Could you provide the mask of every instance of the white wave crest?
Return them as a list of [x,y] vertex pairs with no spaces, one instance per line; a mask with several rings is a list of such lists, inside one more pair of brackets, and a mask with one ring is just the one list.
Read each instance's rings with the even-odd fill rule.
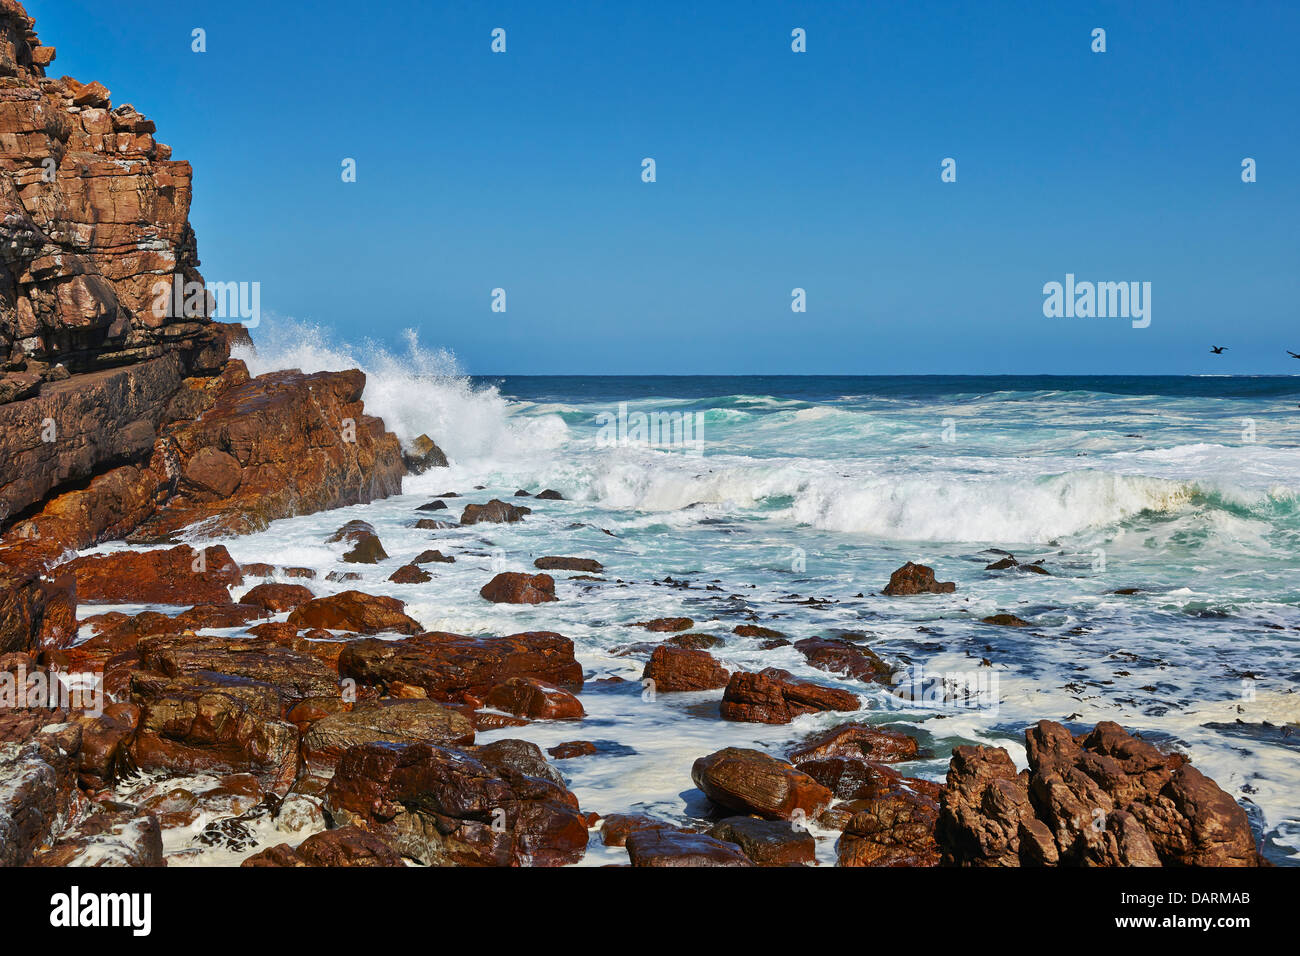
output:
[[252,375],[293,367],[306,372],[362,369],[368,377],[363,398],[367,413],[379,416],[404,444],[421,434],[428,434],[454,462],[517,457],[560,446],[567,436],[567,427],[559,416],[545,415],[515,419],[517,408],[501,396],[495,388],[474,385],[448,350],[421,347],[415,330],[405,330],[406,354],[395,354],[380,344],[369,341],[359,348],[333,342],[327,332],[316,326],[294,320],[278,319],[257,329],[256,348],[238,347],[233,356],[245,360]]

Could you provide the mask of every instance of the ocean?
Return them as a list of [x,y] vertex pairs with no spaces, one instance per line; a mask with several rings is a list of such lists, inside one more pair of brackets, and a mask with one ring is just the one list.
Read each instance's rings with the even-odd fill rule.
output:
[[[1081,731],[1105,719],[1183,753],[1248,809],[1270,859],[1286,866],[1300,860],[1300,377],[785,376],[467,377],[447,354],[411,343],[407,354],[326,346],[302,332],[245,357],[254,373],[282,367],[366,369],[366,406],[405,441],[427,432],[445,450],[452,465],[407,478],[398,498],[274,522],[265,532],[224,541],[236,560],[315,567],[317,593],[350,587],[400,598],[427,629],[476,635],[552,629],[572,639],[587,676],[582,723],[546,722],[480,734],[480,742],[514,735],[548,746],[574,739],[595,741],[595,756],[558,763],[586,811],[651,813],[685,823],[705,810],[689,774],[694,759],[732,744],[777,752],[848,715],[810,714],[783,726],[723,722],[716,713],[721,691],[649,695],[638,681],[653,634],[628,625],[654,617],[690,616],[693,630],[725,640],[711,652],[730,670],[775,667],[860,694],[865,709],[852,718],[895,725],[919,738],[928,754],[902,772],[942,781],[952,747],[969,742],[1002,745],[1024,767],[1023,728],[1046,717]],[[896,685],[865,684],[812,668],[797,650],[732,633],[749,622],[798,638],[852,634],[898,669]],[[544,554],[595,558],[606,568],[594,581],[556,573],[558,602],[533,606],[488,603],[477,592],[497,570],[528,570]],[[347,585],[324,582],[340,551],[324,539],[352,517],[374,524],[390,557]],[[519,524],[415,529],[415,507],[447,491],[449,509],[432,515],[455,521],[464,502],[501,498],[534,509]],[[908,560],[930,565],[955,593],[882,597],[890,573]],[[435,578],[427,584],[395,584],[387,576],[426,547],[456,556],[456,563],[425,565]],[[623,862],[625,851],[592,842],[585,863]],[[815,829],[819,860],[834,862],[834,832]],[[561,492],[562,502],[511,497],[545,489]],[[1013,614],[1028,627],[983,624],[994,614]],[[987,569],[1008,555],[1030,568]]]

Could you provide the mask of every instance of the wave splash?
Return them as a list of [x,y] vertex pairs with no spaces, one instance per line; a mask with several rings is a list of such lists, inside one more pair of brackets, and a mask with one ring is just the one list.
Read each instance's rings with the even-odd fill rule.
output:
[[405,353],[394,353],[382,344],[369,340],[359,347],[335,342],[328,331],[313,324],[290,319],[277,319],[258,328],[254,348],[238,346],[231,356],[245,361],[252,375],[294,367],[308,373],[359,368],[368,375],[364,396],[366,412],[379,417],[404,445],[423,433],[432,437],[454,463],[515,458],[558,446],[566,439],[567,427],[558,415],[531,416],[522,420],[514,418],[520,407],[504,399],[495,387],[475,385],[448,349],[422,347],[415,329],[404,331]]

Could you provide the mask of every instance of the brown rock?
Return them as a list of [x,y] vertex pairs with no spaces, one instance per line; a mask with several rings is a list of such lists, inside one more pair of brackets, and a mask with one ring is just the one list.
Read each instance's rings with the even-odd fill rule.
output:
[[1101,722],[1089,733],[1075,737],[1059,724],[1043,720],[1025,732],[1029,770],[1017,773],[1005,750],[985,747],[958,747],[953,752],[936,832],[945,862],[961,865],[1216,866],[1255,866],[1260,860],[1245,812],[1213,782],[1190,766],[1182,756],[1165,754],[1111,722]]
[[630,626],[642,627],[653,632],[675,632],[688,630],[695,625],[693,619],[682,617],[662,618],[649,621],[636,623]]
[[389,578],[390,582],[407,584],[412,583],[426,583],[432,579],[432,575],[418,567],[414,562],[403,566],[393,573]]
[[532,720],[575,720],[585,718],[585,712],[581,704],[573,694],[534,678],[526,677],[513,677],[491,688],[484,701],[487,706]]
[[741,637],[752,637],[774,639],[781,639],[787,637],[782,632],[756,625],[748,624],[737,625],[733,630],[733,633]]
[[418,565],[428,563],[454,563],[456,558],[449,556],[445,556],[438,550],[426,550],[414,559],[412,563]]
[[904,733],[874,725],[846,723],[812,736],[790,752],[789,757],[797,766],[807,761],[835,757],[863,758],[878,763],[890,763],[911,760],[919,757],[919,747],[916,739]]
[[663,693],[715,689],[727,685],[730,675],[712,656],[705,651],[661,645],[656,647],[643,671],[642,680],[653,680],[655,691]]
[[470,504],[465,506],[460,521],[461,525],[471,525],[484,522],[497,523],[512,523],[520,521],[524,516],[531,513],[531,509],[526,507],[513,505],[498,499],[493,499],[484,505]]
[[497,574],[480,592],[480,596],[494,603],[535,604],[556,601],[554,590],[554,580],[550,575],[544,574],[531,575],[519,572],[505,572]]
[[338,594],[311,600],[295,608],[288,617],[288,623],[298,628],[319,628],[332,631],[346,631],[364,634],[388,632],[415,634],[421,630],[419,623],[404,613],[404,603],[390,597],[370,595],[354,590],[349,590]]
[[331,818],[342,825],[354,825],[378,835],[398,852],[427,865],[553,866],[576,862],[584,854],[588,836],[585,818],[577,809],[577,800],[560,784],[536,773],[546,763],[537,750],[534,760],[523,760],[482,747],[474,754],[422,744],[370,743],[348,749],[340,761],[326,791],[326,809]]
[[839,866],[862,867],[925,867],[938,865],[940,854],[934,833],[939,810],[936,800],[905,789],[895,789],[878,796],[852,803],[855,812],[844,829],[838,848]]
[[148,551],[126,550],[80,557],[61,566],[61,570],[76,575],[78,600],[85,603],[229,604],[231,600],[228,588],[243,583],[242,573],[223,546],[213,546],[196,553],[188,544],[172,548]]
[[597,752],[596,744],[589,741],[566,741],[547,749],[547,753],[556,759],[569,759],[592,755]]
[[788,723],[801,714],[832,710],[858,710],[861,701],[851,693],[795,679],[789,672],[775,668],[768,668],[758,673],[738,672],[731,675],[720,706],[720,714],[724,720],[778,724]]
[[1032,625],[1028,622],[1014,615],[1006,613],[999,613],[999,614],[988,616],[981,619],[981,622],[988,625],[1014,627],[1027,627]]
[[238,461],[232,456],[215,448],[209,447],[199,449],[189,460],[185,466],[184,477],[187,486],[197,493],[210,495],[220,498],[226,498],[233,494],[238,487],[242,477],[242,469]]
[[444,453],[427,435],[422,434],[413,440],[410,447],[403,452],[403,460],[409,472],[413,474],[420,474],[433,467],[448,467],[449,463]]
[[673,829],[646,829],[633,832],[625,839],[632,867],[741,867],[754,865],[738,846],[704,834],[688,833]]
[[815,839],[805,828],[798,828],[783,820],[764,820],[746,816],[724,818],[710,829],[709,835],[719,840],[738,845],[748,858],[758,865],[776,866],[805,865],[815,862]]
[[637,832],[652,830],[671,830],[683,833],[683,829],[672,824],[649,815],[632,813],[634,814],[611,814],[602,819],[601,833],[602,841],[606,846],[625,846],[628,837]]
[[724,808],[773,820],[811,819],[827,807],[832,799],[830,791],[788,763],[757,750],[729,747],[696,760],[692,768],[692,779],[712,802]]
[[954,582],[937,582],[933,568],[908,562],[892,574],[889,582],[882,593],[891,596],[927,593],[950,593],[956,591]]
[[869,649],[840,638],[809,638],[795,642],[794,646],[808,661],[811,666],[820,670],[841,674],[867,682],[890,683],[892,669],[877,655]]
[[571,557],[545,556],[535,560],[534,565],[537,569],[544,571],[575,571],[593,574],[602,572],[604,568],[602,564],[594,559]]
[[405,865],[403,857],[377,836],[357,827],[344,827],[313,834],[295,848],[286,843],[268,848],[245,859],[240,866],[246,867],[401,867]]
[[530,632],[504,637],[470,637],[433,631],[400,641],[362,640],[351,642],[339,657],[339,674],[365,685],[385,685],[397,681],[424,688],[432,700],[460,700],[465,693],[480,699],[496,686],[512,677],[531,677],[568,690],[579,690],[583,683],[582,667],[574,659],[572,641],[552,632]]
[[289,611],[313,599],[313,592],[304,586],[278,583],[263,583],[246,592],[238,601],[242,604],[252,604],[274,613]]
[[349,712],[339,712],[315,721],[302,736],[302,752],[307,771],[317,776],[330,776],[345,752],[353,746],[370,742],[421,743],[458,747],[473,744],[475,732],[472,722],[462,714],[431,701],[413,699],[359,703]]
[[298,733],[295,727],[281,719],[285,703],[274,687],[244,678],[188,675],[176,679],[138,674],[132,681],[133,698],[141,707],[140,725],[130,751],[133,761],[142,770],[178,773],[255,773],[268,790],[286,793],[298,771]]

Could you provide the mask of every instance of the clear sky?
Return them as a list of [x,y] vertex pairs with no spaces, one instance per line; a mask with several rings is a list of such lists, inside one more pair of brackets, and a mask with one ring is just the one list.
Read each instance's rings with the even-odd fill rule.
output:
[[[331,327],[341,339],[398,341],[402,328],[417,328],[423,344],[451,348],[469,373],[1300,373],[1300,292],[1300,6],[1294,3],[818,2],[390,2],[249,0],[26,0],[43,41],[59,48],[51,73],[100,82],[158,122],[159,138],[196,167],[192,218],[208,280],[261,282],[264,327],[285,315]],[[1070,272],[1082,280],[1151,282],[1151,327],[1135,330],[1125,318],[1044,318],[1042,286]],[[807,313],[790,311],[792,288],[806,289]],[[956,159],[957,182],[940,182],[941,160]],[[1242,158],[1257,160],[1257,183],[1242,183]],[[192,29],[206,29],[207,53],[191,52]],[[806,29],[807,53],[791,52],[793,28]],[[506,53],[490,52],[494,27],[506,29]],[[642,183],[642,158],[655,158],[657,182]],[[1106,53],[1092,53],[1092,29],[1106,29]],[[507,312],[490,311],[495,287],[506,289]],[[342,182],[341,162],[356,159],[357,182]]]

